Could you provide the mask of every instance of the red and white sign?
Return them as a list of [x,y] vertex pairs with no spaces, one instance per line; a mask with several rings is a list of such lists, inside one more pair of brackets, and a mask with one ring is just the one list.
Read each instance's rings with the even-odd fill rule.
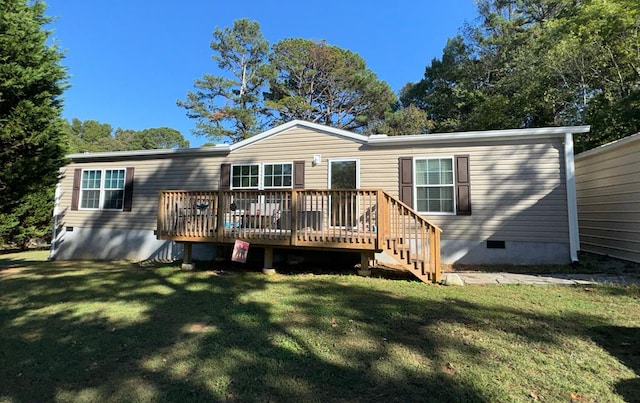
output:
[[247,256],[250,243],[245,241],[240,240],[236,240],[234,246],[231,260],[237,262],[246,263]]

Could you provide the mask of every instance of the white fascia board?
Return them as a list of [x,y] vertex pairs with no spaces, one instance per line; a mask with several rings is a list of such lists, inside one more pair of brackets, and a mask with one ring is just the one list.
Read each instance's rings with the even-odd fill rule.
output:
[[637,133],[614,141],[597,147],[583,152],[575,156],[576,160],[578,160],[594,155],[614,150],[629,144],[630,143],[640,140],[640,133]]
[[368,141],[368,145],[407,144],[446,143],[501,140],[513,140],[525,138],[563,137],[568,133],[574,134],[590,132],[590,126],[571,126],[569,127],[556,127],[521,129],[515,129],[446,133],[407,135],[394,136],[374,135],[369,137]]
[[230,146],[230,151],[234,151],[245,147],[276,135],[296,126],[300,126],[346,138],[357,141],[364,144],[368,142],[368,137],[366,136],[354,133],[348,131],[310,122],[299,120],[294,120],[275,127],[266,131],[234,144]]
[[70,154],[65,157],[67,158],[76,161],[113,158],[127,158],[163,156],[170,156],[201,154],[225,154],[230,152],[230,146],[226,144],[219,144],[213,147],[190,148],[182,149],[143,150],[129,151],[99,152],[93,152]]

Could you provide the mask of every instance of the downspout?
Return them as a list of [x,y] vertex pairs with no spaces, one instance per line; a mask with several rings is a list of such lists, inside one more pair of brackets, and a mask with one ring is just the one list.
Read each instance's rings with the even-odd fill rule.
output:
[[61,192],[61,184],[59,179],[56,184],[54,200],[53,219],[52,239],[51,241],[50,254],[48,258],[50,260],[55,260],[57,252],[58,246],[58,225],[59,217],[60,213],[59,208]]
[[577,202],[574,156],[574,150],[572,133],[566,133],[564,142],[565,160],[566,191],[567,197],[567,205],[568,219],[570,252],[571,262],[578,262],[579,238],[577,204]]

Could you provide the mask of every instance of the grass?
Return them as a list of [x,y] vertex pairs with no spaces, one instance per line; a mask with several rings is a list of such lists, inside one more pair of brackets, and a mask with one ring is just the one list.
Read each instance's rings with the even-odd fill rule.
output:
[[586,252],[580,252],[578,264],[549,264],[527,265],[509,265],[505,264],[501,265],[480,265],[458,264],[447,266],[445,271],[455,272],[460,271],[501,272],[506,272],[524,274],[536,274],[540,275],[551,274],[598,274],[621,275],[636,277],[640,276],[640,263],[636,263],[590,253]]
[[0,255],[0,401],[380,401],[471,401],[486,402],[545,401],[631,401],[640,397],[640,288],[629,286],[556,287],[550,286],[481,286],[451,287],[342,275],[275,275],[228,271],[183,272],[171,265],[144,267],[130,263],[82,262],[45,262],[46,251]]

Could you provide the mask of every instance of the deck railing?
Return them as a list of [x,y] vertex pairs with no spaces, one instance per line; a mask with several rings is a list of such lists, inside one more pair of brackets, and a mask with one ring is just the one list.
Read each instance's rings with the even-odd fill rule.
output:
[[412,209],[382,190],[376,189],[308,189],[300,190],[283,190],[179,191],[173,190],[161,191],[159,195],[157,231],[158,238],[186,242],[232,243],[239,238],[259,245],[344,249],[367,251],[386,251],[395,256],[407,267],[439,278],[439,229],[428,222]]
[[440,281],[440,237],[441,229],[433,225],[404,203],[383,192],[385,211],[384,249],[399,257],[402,261],[415,270],[414,274],[426,281]]

